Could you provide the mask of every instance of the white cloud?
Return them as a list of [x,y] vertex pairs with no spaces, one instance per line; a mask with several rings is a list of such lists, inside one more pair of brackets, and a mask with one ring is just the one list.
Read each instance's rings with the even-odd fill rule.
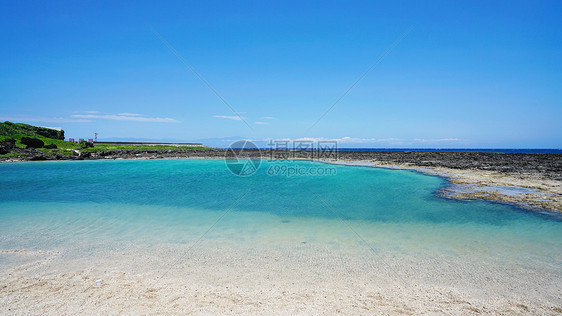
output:
[[15,115],[4,115],[0,114],[0,121],[26,122],[38,122],[57,123],[61,123],[84,122],[91,122],[91,120],[80,118],[75,118],[53,117],[41,117],[37,116]]
[[108,114],[96,114],[98,111],[82,111],[73,113],[88,113],[86,114],[74,114],[69,117],[46,117],[22,115],[4,115],[0,114],[0,121],[29,122],[36,122],[59,123],[86,122],[91,122],[95,119],[100,119],[124,121],[147,122],[177,123],[181,122],[171,118],[149,117],[139,114],[130,113]]
[[128,113],[119,113],[116,115],[125,116],[143,116],[142,114]]
[[239,116],[229,116],[219,115],[215,115],[212,117],[218,118],[234,120],[238,121],[242,121],[242,118]]
[[265,116],[266,117],[262,117],[259,119],[268,120],[276,120],[276,119],[275,117]]
[[64,130],[60,127],[53,127],[43,126],[39,126],[41,127],[55,130],[61,131]]
[[456,142],[461,141],[461,139],[455,138],[428,139],[421,139],[417,138],[412,140],[411,139],[391,138],[363,138],[353,137],[345,136],[347,137],[335,138],[326,138],[322,137],[314,138],[309,137],[305,138],[298,138],[293,141],[336,141],[340,143],[390,143],[395,144],[418,143],[446,142]]
[[255,124],[262,125],[267,125],[270,123],[268,122],[264,122],[259,121],[255,122]]
[[432,139],[421,139],[418,138],[414,139],[414,142],[428,143],[428,142],[432,143],[433,142],[456,142],[461,141],[460,139],[456,138],[450,138]]
[[265,141],[286,141],[290,142],[309,141],[313,142],[330,141],[335,141],[341,144],[383,144],[396,146],[397,145],[412,145],[418,143],[435,143],[440,142],[444,143],[449,142],[458,142],[463,140],[456,138],[425,139],[413,139],[391,138],[365,138],[353,137],[345,136],[347,137],[336,138],[314,137],[307,137],[292,139],[265,139]]
[[125,121],[146,122],[150,122],[173,123],[179,123],[180,121],[170,118],[150,117],[125,115],[121,114],[112,115],[82,114],[78,114],[71,116],[76,118],[91,119],[103,119],[110,120]]
[[316,142],[321,141],[336,141],[340,143],[370,143],[393,142],[398,142],[402,141],[401,139],[393,138],[378,139],[374,138],[360,138],[352,137],[332,138],[328,138],[320,137],[316,138],[310,137],[306,137],[304,138],[300,138],[293,140],[296,141],[312,141]]
[[93,114],[97,114],[101,112],[98,111],[89,110],[87,111],[74,111],[71,113],[82,113]]

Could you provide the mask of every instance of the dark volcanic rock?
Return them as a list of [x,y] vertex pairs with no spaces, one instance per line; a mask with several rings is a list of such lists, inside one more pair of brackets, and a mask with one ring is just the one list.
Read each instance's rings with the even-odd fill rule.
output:
[[6,147],[5,148],[10,150],[15,147],[16,140],[12,138],[8,138],[0,142],[0,146]]
[[[329,157],[336,160],[363,161],[374,161],[386,164],[404,164],[422,167],[441,167],[457,169],[469,169],[493,171],[520,175],[525,174],[539,176],[546,179],[562,180],[562,154],[514,153],[489,153],[467,152],[425,152],[397,151],[393,152],[385,151],[338,151],[336,157]],[[80,155],[76,153],[72,156],[65,156],[61,159],[120,159],[147,158],[151,159],[158,158],[207,158],[224,159],[227,150],[213,148],[199,149],[173,148],[175,149],[149,150],[110,150],[93,153],[83,151]],[[317,157],[312,157],[310,152],[303,151],[299,152],[291,152],[287,158],[312,159],[317,159]],[[31,149],[22,150],[15,147],[14,151],[23,152],[26,157],[36,156],[37,152]],[[241,158],[248,157],[255,158],[256,151],[244,150],[239,153]],[[270,159],[272,154],[268,151],[261,151],[261,159]],[[282,153],[285,157],[288,153]]]
[[36,138],[26,137],[22,137],[21,142],[23,144],[28,146],[28,148],[41,148],[44,146],[44,142],[41,140]]
[[77,159],[82,160],[90,158],[92,155],[92,153],[88,151],[81,151]]
[[15,142],[17,142],[13,139],[10,138],[0,142],[0,154],[4,154],[9,153],[15,146]]
[[51,144],[47,145],[44,145],[44,148],[49,149],[56,149],[57,147],[57,145],[55,144]]

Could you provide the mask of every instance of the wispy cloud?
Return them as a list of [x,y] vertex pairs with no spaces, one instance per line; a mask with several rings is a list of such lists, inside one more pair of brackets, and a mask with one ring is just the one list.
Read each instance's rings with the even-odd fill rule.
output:
[[61,123],[84,122],[90,122],[91,120],[80,118],[51,117],[30,116],[24,115],[4,115],[0,114],[0,121],[28,122],[38,122],[57,123]]
[[455,138],[450,138],[432,139],[421,139],[418,138],[414,139],[414,142],[426,143],[431,142],[429,143],[438,142],[456,142],[461,141],[461,139]]
[[150,117],[142,116],[139,114],[120,113],[115,115],[109,114],[76,114],[71,116],[75,118],[90,119],[100,119],[111,120],[124,121],[145,122],[149,122],[172,123],[177,123],[181,122],[172,118]]
[[101,113],[98,111],[90,110],[87,110],[83,111],[74,111],[71,113],[81,113],[94,114]]
[[241,121],[243,120],[242,117],[236,116],[217,115],[212,116],[216,118],[228,119],[232,120]]
[[255,124],[260,125],[267,125],[270,123],[268,122],[257,121],[256,123],[255,121]]
[[264,116],[266,117],[262,117],[259,119],[268,120],[276,120],[277,118],[269,116]]
[[[414,139],[392,138],[367,138],[353,137],[345,136],[347,137],[336,138],[314,137],[307,137],[292,139],[274,139],[272,141],[287,141],[291,142],[308,141],[316,142],[325,141],[333,141],[337,142],[341,144],[377,144],[400,145],[413,145],[423,143],[443,143],[460,142],[463,140],[456,138],[423,139],[419,138]],[[271,141],[272,139],[265,139],[263,140],[267,141]]]
[[313,137],[307,137],[303,138],[298,138],[293,141],[312,141],[316,142],[321,141],[336,141],[340,143],[381,143],[396,142],[400,142],[404,140],[396,138],[383,138],[379,139],[375,138],[369,138],[347,137],[335,138]]
[[127,116],[143,116],[142,114],[130,113],[119,113],[116,115]]
[[144,122],[178,123],[181,122],[172,118],[150,117],[139,114],[130,113],[108,114],[102,114],[98,111],[78,111],[72,113],[83,113],[81,114],[74,114],[69,117],[51,117],[35,116],[11,114],[0,114],[0,121],[29,122],[65,123],[84,122],[92,122],[92,120],[102,119],[109,120],[125,121]]

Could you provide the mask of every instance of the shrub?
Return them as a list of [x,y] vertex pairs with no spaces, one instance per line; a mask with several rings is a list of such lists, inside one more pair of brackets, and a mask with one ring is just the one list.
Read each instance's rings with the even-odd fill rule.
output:
[[23,144],[28,146],[28,148],[41,148],[44,146],[44,142],[41,140],[36,138],[28,137],[22,137],[20,142]]
[[82,149],[91,148],[89,147],[94,147],[94,144],[91,142],[87,142],[89,141],[82,140],[80,143],[80,148]]

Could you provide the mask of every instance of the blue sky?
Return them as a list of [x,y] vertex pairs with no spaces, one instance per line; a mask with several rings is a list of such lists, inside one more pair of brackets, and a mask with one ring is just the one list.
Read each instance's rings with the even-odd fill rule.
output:
[[[95,130],[101,139],[123,139],[206,140],[212,144],[238,137],[254,139],[338,139],[341,147],[447,147],[562,148],[562,1],[434,1],[426,4],[419,1],[312,2],[298,1],[262,2],[168,1],[115,3],[111,1],[43,2],[3,1],[0,13],[0,119],[63,128],[69,137],[92,138]],[[399,38],[412,27],[411,31],[311,130],[311,125]],[[151,26],[239,113],[243,121],[226,105],[151,31]]]

